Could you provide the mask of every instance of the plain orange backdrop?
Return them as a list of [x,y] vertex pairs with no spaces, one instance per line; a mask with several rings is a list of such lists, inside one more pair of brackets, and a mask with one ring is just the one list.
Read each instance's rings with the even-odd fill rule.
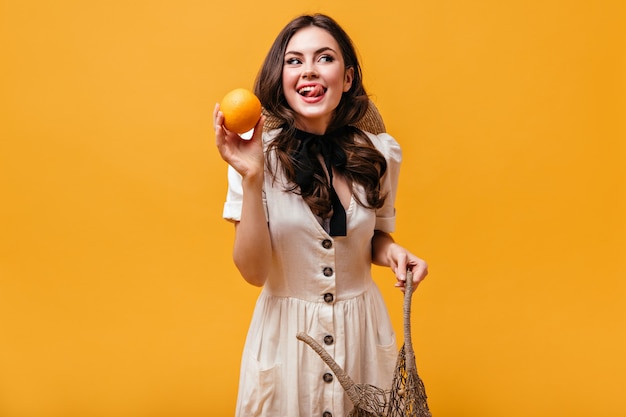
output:
[[[365,82],[392,135],[402,144],[405,156],[397,205],[399,223],[395,238],[429,262],[431,273],[414,298],[414,331],[418,366],[427,388],[434,417],[618,417],[626,414],[626,125],[626,45],[624,1],[537,0],[417,1],[232,1],[8,0],[0,3],[0,316],[0,417],[188,417],[233,415],[240,354],[258,289],[245,284],[231,263],[232,226],[220,218],[226,189],[225,166],[214,147],[211,117],[213,105],[232,87],[251,87],[265,53],[283,24],[300,13],[322,11],[335,17],[353,37],[362,60]],[[401,297],[390,271],[375,266],[375,273],[401,335]]]

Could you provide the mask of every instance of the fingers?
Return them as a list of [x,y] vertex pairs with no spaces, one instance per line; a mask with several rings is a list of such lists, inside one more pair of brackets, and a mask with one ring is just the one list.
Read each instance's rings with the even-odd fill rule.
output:
[[257,140],[261,140],[262,135],[263,131],[264,125],[266,118],[263,114],[257,122],[257,123],[254,128],[253,133],[251,140],[255,141]]
[[216,126],[215,122],[218,114],[219,112],[220,107],[219,103],[216,103],[214,107],[213,114],[214,127]]
[[219,103],[216,103],[213,112],[213,122],[215,133],[216,139],[216,143],[219,147],[224,142],[225,138],[225,133],[223,127],[224,118],[223,114],[220,110]]
[[397,258],[396,277],[401,281],[405,281],[406,279],[406,275],[408,259],[408,254],[404,251],[398,254]]
[[220,111],[220,107],[219,103],[216,103],[214,107],[213,114],[213,121],[214,127],[217,131],[217,128],[222,126],[224,121],[224,116],[222,112]]
[[420,258],[416,258],[414,262],[409,267],[413,275],[413,283],[417,285],[427,276],[428,272],[428,266],[426,262]]
[[237,134],[228,130],[224,125],[225,118],[223,113],[220,110],[219,103],[216,103],[213,113],[213,120],[215,132],[216,140],[216,144],[220,150],[225,146],[229,146],[229,143],[234,143],[235,139],[241,139],[240,135]]
[[397,266],[394,270],[396,273],[396,277],[397,281],[395,287],[399,288],[403,292],[405,292],[406,286],[406,279],[407,271],[410,270],[413,276],[413,290],[415,290],[419,284],[428,275],[428,266],[425,261],[407,252],[397,254]]
[[395,284],[394,286],[400,290],[401,292],[405,292],[406,286],[406,281],[404,280],[405,281],[398,280]]

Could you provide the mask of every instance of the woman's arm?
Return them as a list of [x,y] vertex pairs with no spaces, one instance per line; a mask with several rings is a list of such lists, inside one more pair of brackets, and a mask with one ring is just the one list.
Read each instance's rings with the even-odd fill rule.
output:
[[243,198],[241,220],[237,222],[233,252],[233,259],[243,278],[249,283],[256,286],[262,286],[265,282],[270,266],[272,254],[271,249],[271,242],[262,199],[263,174],[258,178],[243,177]]
[[262,286],[265,282],[271,263],[271,242],[263,202],[264,162],[262,139],[262,134],[265,117],[261,117],[254,129],[254,134],[250,140],[242,140],[237,134],[228,131],[223,127],[224,117],[217,104],[213,112],[217,148],[222,158],[241,175],[243,196],[241,218],[236,224],[235,240],[233,251],[233,259],[243,278],[252,285]]
[[390,267],[395,274],[397,281],[396,286],[404,291],[407,269],[411,269],[413,276],[413,288],[417,288],[417,285],[425,278],[428,273],[428,267],[427,263],[396,243],[390,234],[376,230],[372,239],[372,262],[377,265]]

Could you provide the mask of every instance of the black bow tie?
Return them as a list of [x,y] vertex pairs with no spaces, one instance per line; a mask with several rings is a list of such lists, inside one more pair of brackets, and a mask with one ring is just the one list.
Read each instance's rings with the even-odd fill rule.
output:
[[330,219],[330,230],[329,234],[332,236],[346,236],[347,230],[345,210],[333,186],[333,167],[344,167],[347,159],[344,151],[341,146],[337,146],[335,139],[336,137],[346,133],[344,128],[322,135],[318,135],[306,132],[296,129],[295,136],[300,142],[294,154],[294,159],[297,161],[296,166],[296,174],[295,181],[302,191],[309,191],[313,184],[314,172],[314,165],[312,160],[317,158],[320,153],[323,156],[329,177],[331,202],[333,214]]

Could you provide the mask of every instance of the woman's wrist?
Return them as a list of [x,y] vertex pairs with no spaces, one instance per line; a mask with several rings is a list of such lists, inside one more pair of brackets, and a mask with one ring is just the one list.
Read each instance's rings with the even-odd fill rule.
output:
[[262,188],[263,183],[264,179],[264,173],[262,170],[258,172],[249,172],[242,176],[242,187],[245,189],[258,189]]

